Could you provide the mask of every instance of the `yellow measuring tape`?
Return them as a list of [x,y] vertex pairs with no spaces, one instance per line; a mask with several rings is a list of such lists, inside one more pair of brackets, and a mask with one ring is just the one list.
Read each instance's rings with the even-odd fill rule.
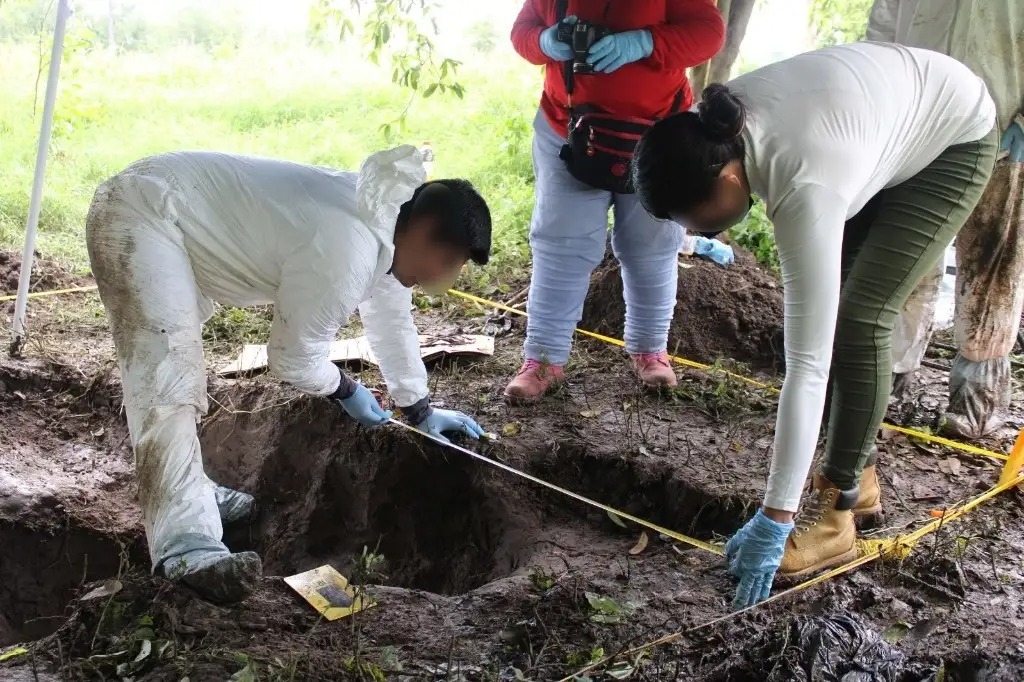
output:
[[[1005,454],[916,430],[890,424],[883,423],[883,428],[919,439],[975,455],[1005,460],[1009,457]],[[447,292],[460,298],[482,305],[523,317],[528,316],[525,311],[457,290],[451,289]],[[739,374],[723,371],[729,377],[778,395],[781,391],[776,387]],[[625,347],[624,341],[586,330],[577,328],[576,332],[584,336],[592,338],[614,346]],[[705,371],[715,371],[716,367],[684,358],[670,355],[670,359],[677,364]]]
[[455,450],[487,464],[599,509],[635,523],[641,526],[691,546],[719,555],[724,553],[723,546],[710,543],[684,535],[627,513],[546,481],[515,468],[423,431],[391,417],[390,423],[417,434],[428,438],[447,448]]
[[[88,292],[97,290],[97,286],[93,285],[91,286],[79,287],[57,290],[38,292],[32,292],[27,295],[28,298],[37,298],[65,294]],[[12,301],[17,299],[17,294],[0,296],[0,302]]]

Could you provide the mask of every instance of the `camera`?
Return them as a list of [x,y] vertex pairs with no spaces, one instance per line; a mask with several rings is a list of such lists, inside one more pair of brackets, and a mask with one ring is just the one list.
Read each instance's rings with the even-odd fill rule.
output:
[[580,20],[574,23],[563,21],[559,23],[557,31],[558,40],[569,45],[573,50],[572,66],[574,74],[594,74],[594,67],[587,63],[588,54],[592,45],[599,40],[613,33],[605,26],[596,25],[584,20]]

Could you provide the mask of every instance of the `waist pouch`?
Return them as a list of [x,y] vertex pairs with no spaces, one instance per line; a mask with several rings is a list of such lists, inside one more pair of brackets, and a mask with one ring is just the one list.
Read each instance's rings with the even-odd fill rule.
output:
[[571,175],[582,183],[597,189],[622,194],[635,193],[631,170],[631,163],[635,148],[643,134],[655,122],[649,119],[614,116],[589,105],[574,108],[570,113],[566,143],[562,147],[559,155]]

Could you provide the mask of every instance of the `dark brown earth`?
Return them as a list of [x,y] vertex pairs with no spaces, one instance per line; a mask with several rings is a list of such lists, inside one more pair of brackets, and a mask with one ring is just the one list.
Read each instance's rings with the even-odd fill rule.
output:
[[[874,680],[938,680],[994,680],[1022,680],[1024,517],[1020,493],[1007,494],[921,543],[909,559],[866,567],[740,617],[728,618],[732,584],[720,557],[649,535],[649,546],[631,555],[641,529],[618,527],[605,513],[400,430],[364,431],[323,401],[302,397],[266,378],[211,382],[212,409],[201,430],[204,457],[211,479],[254,493],[261,507],[254,522],[226,529],[230,547],[261,551],[267,574],[255,594],[239,606],[217,607],[164,580],[148,577],[117,379],[102,363],[82,370],[65,357],[61,363],[2,360],[0,373],[0,647],[26,641],[29,652],[0,665],[0,679],[224,680],[248,668],[240,679],[279,680],[558,680],[605,656],[681,631],[677,640],[625,659],[634,680],[749,680],[836,679],[801,671],[814,644],[805,634],[850,614],[860,635],[898,642],[870,647],[866,665],[890,668]],[[502,437],[484,455],[678,531],[714,541],[736,530],[764,494],[775,399],[718,375],[684,374],[680,391],[660,396],[639,389],[619,351],[595,348],[577,354],[566,390],[534,406],[509,408],[499,395],[519,361],[520,327],[515,325],[490,361],[434,366],[434,398],[443,405],[466,410]],[[886,434],[880,459],[886,516],[877,534],[888,537],[925,524],[931,509],[951,506],[991,486],[998,474],[994,463]],[[352,620],[324,623],[279,577],[326,563],[363,583],[380,604]],[[928,369],[916,391],[890,415],[911,426],[927,425],[943,401],[943,374]],[[478,331],[486,320],[445,308],[425,321],[455,331]],[[118,592],[83,601],[100,580],[119,580]],[[859,654],[834,642],[823,648],[847,666]],[[1010,428],[985,446],[1006,449],[1014,434]],[[363,548],[384,558],[376,569],[367,571]],[[590,679],[615,679],[599,670]]]
[[[780,364],[783,351],[782,336],[783,303],[781,286],[775,276],[759,267],[750,252],[734,245],[736,262],[726,269],[701,258],[682,258],[677,287],[678,293],[674,319],[669,338],[669,352],[706,363],[722,359],[731,359],[759,367],[774,368]],[[592,276],[590,293],[583,314],[582,328],[622,339],[625,307],[623,300],[619,262],[609,258]]]
[[[52,259],[41,256],[37,253],[33,262],[33,270],[30,288],[32,292],[52,290],[92,284],[91,278],[73,275]],[[14,295],[17,291],[21,265],[21,253],[0,249],[0,295]]]

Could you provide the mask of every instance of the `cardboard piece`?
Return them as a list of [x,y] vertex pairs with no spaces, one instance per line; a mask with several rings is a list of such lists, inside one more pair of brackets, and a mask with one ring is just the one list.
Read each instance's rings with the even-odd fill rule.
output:
[[[419,336],[421,356],[425,362],[446,355],[468,355],[491,356],[494,351],[494,337],[481,335],[423,335]],[[266,345],[246,345],[237,359],[217,370],[217,375],[229,377],[244,373],[264,370],[268,365]],[[330,360],[337,363],[360,361],[376,365],[377,361],[370,348],[365,335],[354,339],[337,340],[331,343]]]
[[355,589],[349,585],[348,580],[332,567],[327,564],[318,568],[284,578],[285,582],[300,595],[318,612],[327,620],[332,621],[349,616],[360,611],[376,606],[376,602],[367,595],[357,595]]

